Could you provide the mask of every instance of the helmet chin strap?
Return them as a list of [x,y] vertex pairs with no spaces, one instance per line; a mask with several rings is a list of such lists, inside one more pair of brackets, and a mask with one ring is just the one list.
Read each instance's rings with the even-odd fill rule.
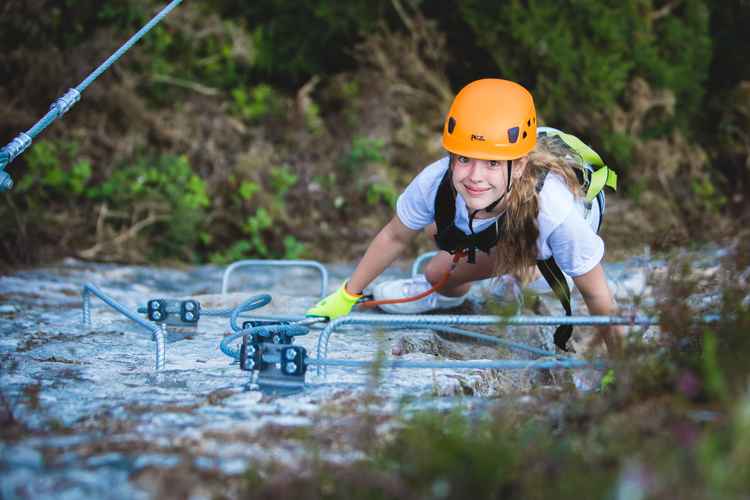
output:
[[470,215],[469,220],[469,228],[472,234],[475,234],[473,228],[473,222],[476,215],[481,211],[491,212],[504,198],[508,194],[512,191],[511,169],[512,165],[512,160],[507,160],[507,183],[506,192],[502,195],[496,200],[486,207],[482,209],[478,209],[473,211]]

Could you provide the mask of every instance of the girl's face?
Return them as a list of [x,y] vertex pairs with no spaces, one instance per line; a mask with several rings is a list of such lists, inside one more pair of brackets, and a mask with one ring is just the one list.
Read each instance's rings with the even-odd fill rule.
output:
[[[453,165],[453,172],[452,179],[455,189],[462,196],[470,210],[478,210],[483,209],[497,200],[506,193],[508,185],[508,172],[506,160],[483,160],[470,158],[462,156],[456,156]],[[514,180],[521,176],[525,168],[527,157],[523,157],[512,161],[511,174]]]

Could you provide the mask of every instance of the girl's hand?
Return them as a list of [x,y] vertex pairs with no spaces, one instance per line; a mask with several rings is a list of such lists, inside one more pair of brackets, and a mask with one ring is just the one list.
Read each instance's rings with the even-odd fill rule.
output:
[[[583,275],[573,278],[577,288],[581,293],[591,315],[614,315],[619,313],[608,284],[601,264],[597,264],[593,269]],[[604,341],[610,357],[616,359],[622,357],[622,342],[626,333],[622,326],[612,325],[613,326],[598,327],[599,338]]]
[[362,294],[350,294],[346,289],[346,282],[344,282],[337,291],[321,300],[317,305],[307,311],[306,317],[326,317],[332,320],[345,315],[349,314],[354,306],[362,296]]

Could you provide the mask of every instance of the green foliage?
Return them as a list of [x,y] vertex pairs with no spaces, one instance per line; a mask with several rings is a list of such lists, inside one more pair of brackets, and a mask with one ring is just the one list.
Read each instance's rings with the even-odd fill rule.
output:
[[384,142],[382,139],[373,139],[365,137],[357,136],[353,138],[348,154],[343,157],[340,162],[344,170],[348,174],[356,174],[366,167],[369,162],[381,162],[385,160],[383,152]]
[[601,380],[599,388],[600,392],[604,392],[608,391],[612,389],[616,383],[616,377],[615,373],[613,369],[609,369],[604,375]]
[[[423,498],[606,498],[615,484],[617,471],[605,461],[595,462],[592,456],[602,454],[599,450],[588,454],[582,452],[583,443],[575,436],[554,432],[550,425],[531,419],[517,425],[505,414],[491,414],[479,420],[468,417],[459,410],[446,415],[436,412],[421,412],[400,422],[388,437],[379,436],[373,427],[377,420],[368,415],[358,415],[357,424],[363,426],[366,458],[338,467],[319,461],[313,463],[313,470],[308,474],[292,474],[284,468],[275,472],[289,476],[284,486],[309,493],[309,498],[396,498],[400,499]],[[262,481],[259,472],[251,469],[246,478],[248,487],[261,498],[275,497],[277,480]],[[580,479],[580,471],[586,469],[585,479]]]
[[175,61],[172,55],[172,47],[176,36],[162,25],[156,27],[149,33],[148,42],[151,56],[149,72],[158,75],[171,75],[175,73]]
[[718,215],[723,207],[727,204],[727,199],[725,195],[719,191],[709,177],[703,176],[704,177],[692,179],[691,187],[697,201],[701,206],[702,211],[712,214]]
[[620,1],[587,0],[561,3],[554,0],[543,0],[489,4],[475,0],[470,0],[459,5],[462,17],[472,29],[478,45],[488,51],[498,68],[498,74],[525,84],[534,92],[540,113],[547,122],[566,125],[571,114],[605,112],[621,99],[629,80],[636,75],[644,76],[654,87],[672,89],[680,98],[678,113],[683,120],[698,111],[711,54],[708,30],[708,11],[703,0],[691,0],[667,7],[670,14],[660,18],[656,6],[638,0]]
[[[5,50],[12,50],[17,47],[32,48],[36,49],[53,45],[64,50],[88,42],[98,29],[114,26],[120,28],[143,19],[146,10],[143,2],[105,2],[104,6],[100,0],[71,0],[30,3],[22,0],[7,0],[3,3],[4,9],[3,14],[0,18],[0,42]],[[44,15],[38,15],[43,9]]]
[[718,346],[716,337],[713,332],[707,332],[704,337],[703,344],[703,372],[706,383],[706,387],[714,397],[726,401],[728,394],[726,385],[718,357]]
[[[339,160],[340,170],[344,175],[337,177],[333,172],[325,178],[319,179],[321,183],[331,186],[327,189],[347,190],[353,188],[355,192],[363,194],[368,206],[376,206],[382,203],[389,207],[395,207],[398,191],[390,182],[376,179],[381,176],[371,177],[362,174],[369,171],[372,164],[379,164],[381,168],[385,166],[385,140],[359,136],[355,136],[352,140],[349,150]],[[346,205],[348,201],[343,197],[338,196],[333,199],[333,206],[338,209]],[[336,187],[336,182],[344,182],[345,186]]]
[[257,209],[253,215],[247,217],[242,225],[243,239],[235,242],[225,251],[216,252],[210,256],[211,262],[217,264],[223,264],[237,260],[255,257],[266,258],[271,257],[264,233],[273,227],[273,221],[269,213],[265,208],[262,207]]
[[[705,0],[687,0],[682,2],[666,15],[655,19],[638,32],[632,54],[638,73],[646,77],[649,82],[656,87],[670,89],[676,94],[679,104],[676,110],[678,119],[684,125],[700,111],[711,58],[711,39],[709,35],[709,9]],[[649,13],[653,15],[654,9]]]
[[608,156],[613,160],[608,164],[616,170],[621,171],[628,168],[632,162],[634,143],[634,139],[628,135],[621,133],[612,133],[604,136],[603,143],[603,149],[608,151]]
[[[220,90],[231,90],[232,96],[240,102],[240,111],[247,112],[241,105],[247,102],[258,105],[256,97],[240,95],[246,85],[254,63],[255,51],[249,34],[242,24],[233,19],[221,19],[212,14],[212,9],[204,4],[198,3],[191,6],[182,23],[157,25],[142,41],[143,46],[134,64],[134,69],[149,76],[141,85],[142,92],[160,106],[168,106],[179,96],[178,92],[185,88],[210,95],[218,95]],[[269,91],[261,86],[258,94]]]
[[[305,246],[292,235],[284,235],[287,226],[283,223],[286,206],[285,198],[290,189],[296,185],[298,178],[290,166],[284,165],[270,168],[268,179],[269,190],[265,192],[259,184],[253,181],[241,181],[237,194],[244,203],[254,201],[257,207],[252,215],[247,217],[241,227],[242,239],[234,242],[227,249],[213,252],[209,259],[214,264],[224,264],[238,260],[250,258],[270,258],[293,259],[299,258],[305,252]],[[273,214],[283,214],[278,216]]]
[[[658,363],[668,372],[660,371],[661,378],[676,378],[675,384],[679,387],[686,385],[678,379],[686,373],[698,378],[689,384],[693,389],[680,389],[689,397],[695,399],[701,397],[723,405],[731,405],[739,398],[747,395],[747,374],[745,358],[750,352],[750,337],[745,333],[750,332],[750,305],[747,301],[748,286],[746,281],[736,279],[740,274],[748,272],[747,248],[750,241],[746,235],[741,235],[732,253],[723,258],[720,270],[707,275],[695,270],[695,261],[689,256],[673,257],[668,270],[655,293],[659,297],[658,314],[663,332],[658,352]],[[720,299],[709,305],[686,298],[704,296],[707,289],[720,290]],[[701,325],[701,318],[707,314],[718,314],[719,321]],[[643,360],[639,358],[638,365],[644,365]]]
[[351,52],[346,50],[357,42],[361,34],[372,30],[382,17],[388,2],[384,0],[356,0],[348,2],[334,2],[327,0],[303,0],[292,2],[281,0],[262,0],[254,2],[243,2],[236,0],[221,0],[217,2],[224,16],[245,20],[252,30],[252,42],[257,51],[256,66],[266,75],[273,75],[288,82],[302,83],[312,75],[329,73],[353,66]]
[[256,121],[267,117],[276,115],[280,112],[281,106],[280,100],[273,88],[269,85],[265,84],[260,84],[249,89],[249,93],[244,87],[238,87],[232,90],[233,106],[233,110],[240,116],[249,121]]
[[358,98],[361,92],[360,85],[356,80],[347,80],[342,84],[340,89],[343,97],[349,100],[354,100]]
[[236,261],[246,259],[250,256],[252,248],[251,243],[245,240],[239,240],[232,244],[225,250],[213,253],[209,258],[209,260],[212,264],[221,265],[227,264]]
[[257,192],[261,190],[260,186],[256,183],[251,181],[243,181],[240,186],[238,193],[243,201],[250,201]]
[[312,102],[304,108],[304,118],[306,127],[312,134],[317,136],[323,133],[324,123],[321,114],[320,107],[316,103]]
[[274,193],[278,199],[282,199],[293,186],[297,183],[298,177],[289,166],[285,165],[280,167],[273,167],[270,172],[270,183]]
[[90,196],[96,199],[113,201],[118,204],[125,204],[136,200],[167,201],[173,208],[198,209],[207,207],[210,203],[204,181],[193,172],[186,156],[162,155],[154,159],[147,157],[138,158],[133,164],[124,166],[116,170],[111,177],[92,190]]
[[89,161],[84,159],[74,160],[78,153],[78,145],[74,142],[43,140],[35,144],[26,153],[25,157],[28,167],[28,171],[15,187],[15,192],[24,193],[40,200],[70,196],[75,197],[84,193],[92,173],[92,168]]
[[461,4],[460,9],[463,17],[473,30],[477,43],[490,53],[501,76],[527,84],[537,97],[537,105],[542,116],[550,123],[565,123],[565,116],[579,109],[608,109],[622,93],[634,64],[630,56],[632,39],[641,28],[635,2],[597,1],[593,0],[571,3],[562,3],[552,0],[539,0],[532,2],[488,3],[471,0]]
[[286,235],[283,240],[284,250],[283,259],[298,259],[302,257],[305,250],[305,245],[297,240],[297,238],[291,235]]
[[[148,12],[145,8],[144,2],[97,2],[98,8],[94,9],[100,22],[115,23],[117,26],[128,29],[132,26],[139,25],[145,23]],[[83,7],[81,0],[66,0],[66,6],[69,14],[73,9],[79,9]]]
[[513,450],[519,443],[500,428],[487,423],[475,425],[459,413],[443,416],[427,413],[413,419],[383,451],[378,460],[387,467],[397,469],[409,489],[416,492],[420,496],[447,496],[458,491],[467,497],[480,498],[489,498],[501,495],[505,488],[509,487],[519,463],[519,456]]
[[261,257],[266,257],[269,255],[268,248],[263,237],[263,231],[272,227],[273,222],[267,210],[261,207],[256,212],[254,215],[248,217],[243,227],[244,231],[249,238],[251,244],[250,248]]
[[702,474],[707,484],[707,490],[714,492],[714,498],[740,498],[746,494],[750,485],[750,430],[750,398],[746,392],[732,407],[729,413],[727,424],[704,434],[698,443],[697,450],[697,456]]
[[743,47],[747,39],[747,20],[750,16],[750,3],[746,0],[725,0],[721,2],[705,2],[710,10],[710,19],[712,38],[713,59],[711,66],[711,77],[708,83],[708,91],[709,97],[720,97],[722,91],[731,90],[738,82],[750,80],[750,53],[746,50],[738,50],[738,48]]
[[381,202],[390,207],[395,208],[397,197],[398,199],[398,194],[393,186],[387,184],[375,182],[377,183],[370,184],[367,190],[367,195],[366,197],[368,205],[379,205]]
[[154,258],[184,253],[185,246],[189,249],[200,240],[205,209],[210,206],[210,201],[204,181],[193,172],[186,156],[161,155],[155,158],[143,157],[114,171],[111,177],[89,191],[86,195],[98,201],[104,201],[116,208],[121,208],[129,211],[139,206],[152,206],[164,222],[150,226],[147,231],[159,237],[154,239]]
[[305,245],[300,242],[292,235],[287,235],[282,238],[282,251],[274,251],[267,243],[276,239],[276,234],[283,230],[283,228],[275,228],[273,220],[267,210],[261,207],[253,215],[248,217],[242,226],[243,238],[233,243],[225,250],[214,252],[209,258],[210,262],[217,264],[226,264],[234,261],[251,258],[264,258],[297,259],[301,257],[305,251]]

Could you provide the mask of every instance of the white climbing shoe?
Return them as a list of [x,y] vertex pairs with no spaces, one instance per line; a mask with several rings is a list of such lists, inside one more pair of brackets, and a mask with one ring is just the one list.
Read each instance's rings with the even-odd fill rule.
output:
[[[447,297],[434,292],[424,298],[417,301],[394,304],[384,304],[379,306],[383,311],[394,314],[420,314],[435,309],[450,308],[460,306],[466,300],[466,295],[459,297]],[[374,286],[372,293],[375,300],[400,299],[417,295],[430,289],[432,286],[421,273],[413,278],[382,282]]]

